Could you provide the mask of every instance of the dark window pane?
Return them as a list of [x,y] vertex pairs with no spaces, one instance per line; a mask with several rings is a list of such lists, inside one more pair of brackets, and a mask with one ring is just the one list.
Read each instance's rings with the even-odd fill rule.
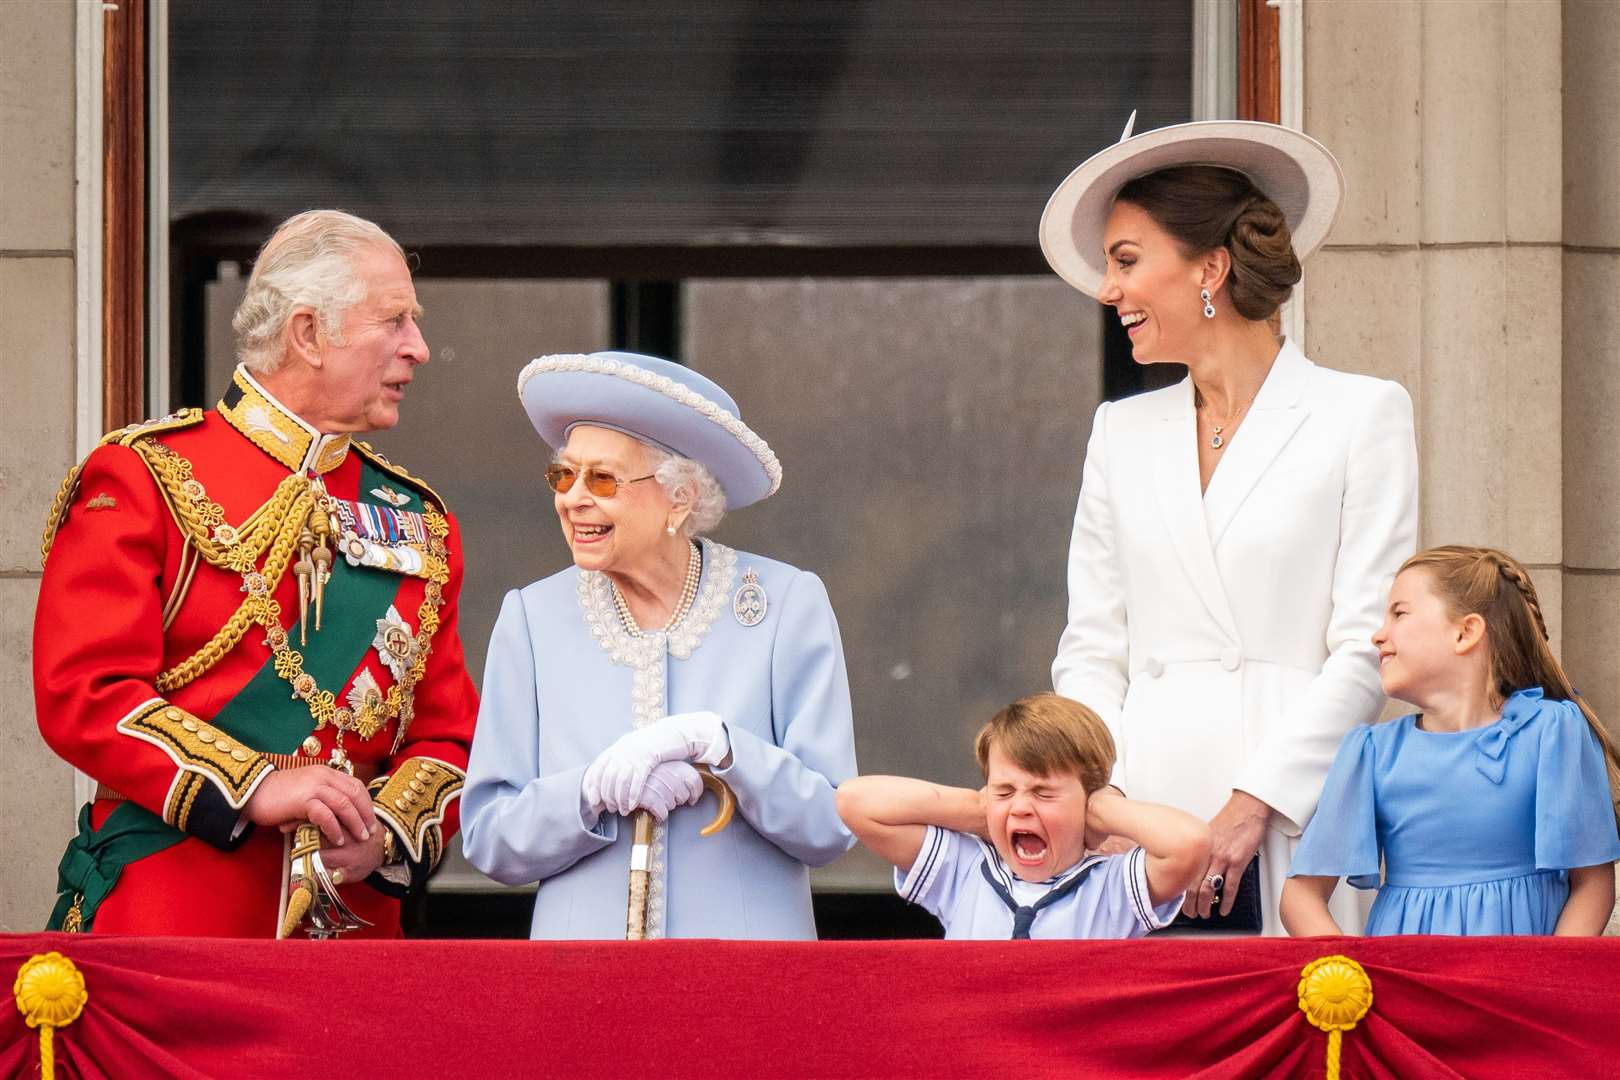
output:
[[652,4],[637,2],[470,3],[466,0],[352,3],[176,0],[171,7],[171,212],[174,219],[242,213],[276,219],[313,205],[339,205],[377,220],[409,245],[1032,245],[1040,207],[1068,168],[1118,135],[1130,110],[1141,109],[1139,130],[1188,117],[1192,5],[1185,0],[1129,3],[823,2]]
[[[730,390],[747,420],[778,452],[785,470],[781,492],[726,519],[716,535],[726,543],[815,570],[826,582],[839,620],[851,680],[860,769],[980,786],[970,737],[995,711],[1017,696],[1050,688],[1050,665],[1064,620],[1066,555],[1086,438],[1100,392],[1100,308],[1054,278],[696,281],[687,284],[685,360]],[[819,888],[889,889],[888,869],[859,848],[815,876]]]

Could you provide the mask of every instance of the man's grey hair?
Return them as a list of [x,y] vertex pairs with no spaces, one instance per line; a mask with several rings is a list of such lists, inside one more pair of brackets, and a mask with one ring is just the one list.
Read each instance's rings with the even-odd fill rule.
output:
[[364,298],[365,286],[355,267],[357,256],[377,249],[390,250],[405,258],[400,245],[376,224],[340,210],[310,210],[283,221],[260,250],[243,297],[232,319],[239,362],[256,373],[273,373],[287,359],[283,331],[296,308],[307,307],[314,309],[322,335],[335,344],[342,344],[341,326],[346,312]]

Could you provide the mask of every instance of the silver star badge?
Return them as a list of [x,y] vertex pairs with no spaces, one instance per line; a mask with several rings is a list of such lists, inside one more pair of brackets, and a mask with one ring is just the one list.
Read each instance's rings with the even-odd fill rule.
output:
[[372,644],[397,683],[401,680],[414,662],[418,647],[414,634],[394,606],[390,605],[385,617],[376,620],[377,632]]
[[354,680],[347,694],[347,701],[352,711],[357,715],[369,710],[373,711],[380,706],[383,699],[379,685],[369,670],[362,668],[359,674]]

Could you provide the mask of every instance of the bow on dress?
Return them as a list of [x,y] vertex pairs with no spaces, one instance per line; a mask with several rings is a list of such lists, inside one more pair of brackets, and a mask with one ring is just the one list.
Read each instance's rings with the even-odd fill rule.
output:
[[1513,693],[1504,704],[1502,718],[1475,738],[1475,768],[1492,783],[1501,784],[1505,776],[1507,747],[1513,736],[1540,713],[1543,707],[1561,707],[1576,708],[1573,702],[1563,701],[1546,702],[1542,687],[1533,687]]

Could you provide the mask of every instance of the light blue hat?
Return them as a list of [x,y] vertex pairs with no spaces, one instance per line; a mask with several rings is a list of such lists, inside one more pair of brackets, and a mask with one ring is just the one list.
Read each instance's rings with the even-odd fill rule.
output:
[[647,440],[706,466],[724,489],[728,509],[740,509],[774,494],[781,484],[781,465],[769,445],[742,422],[735,402],[719,385],[690,368],[659,358],[625,352],[608,351],[589,354],[563,354],[538,357],[525,366],[518,378],[519,399],[540,437],[555,450],[563,445],[572,427],[582,424],[611,428]]

